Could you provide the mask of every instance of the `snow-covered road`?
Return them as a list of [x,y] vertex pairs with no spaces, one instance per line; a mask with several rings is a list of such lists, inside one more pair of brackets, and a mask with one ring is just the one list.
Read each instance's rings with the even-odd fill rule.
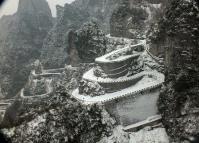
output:
[[[142,74],[144,77],[138,82],[136,84],[122,90],[112,93],[106,93],[106,94],[94,97],[88,96],[83,95],[79,94],[79,90],[77,89],[73,91],[72,96],[78,100],[82,101],[85,105],[86,104],[103,103],[120,98],[125,96],[132,96],[136,94],[138,94],[144,91],[156,88],[161,86],[164,81],[164,75],[160,73],[153,71],[155,72],[147,72],[139,73],[140,76]],[[116,79],[112,79],[108,81],[108,79],[106,82],[114,82],[114,80],[118,82],[125,82],[125,80]],[[118,81],[119,80],[121,81]]]

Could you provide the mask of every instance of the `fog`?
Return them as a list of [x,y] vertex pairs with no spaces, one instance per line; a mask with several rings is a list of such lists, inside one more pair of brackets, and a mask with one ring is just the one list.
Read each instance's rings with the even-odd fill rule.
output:
[[[14,14],[17,10],[19,0],[6,0],[6,3],[5,1],[3,5],[0,9],[0,17],[4,16],[2,15],[7,15]],[[51,9],[52,13],[52,14],[55,18],[56,14],[56,5],[58,4],[63,6],[65,3],[70,3],[75,0],[47,0]]]

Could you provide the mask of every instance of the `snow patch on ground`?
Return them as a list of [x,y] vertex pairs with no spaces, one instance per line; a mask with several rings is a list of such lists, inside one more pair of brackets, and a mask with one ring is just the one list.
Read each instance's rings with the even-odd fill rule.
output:
[[123,127],[121,126],[116,127],[113,131],[113,132],[112,136],[108,137],[105,137],[100,141],[97,143],[129,143],[130,136],[129,135],[129,134],[123,131]]
[[44,114],[39,116],[38,116],[33,120],[27,124],[28,128],[27,126],[28,130],[27,129],[28,134],[34,133],[32,132],[37,131],[37,128],[39,128],[39,125],[45,123],[46,121],[46,114]]
[[152,130],[150,130],[149,126],[147,129],[147,127],[144,129],[137,132],[133,132],[129,133],[123,131],[123,127],[121,126],[117,126],[113,131],[113,132],[112,136],[108,137],[105,137],[100,141],[97,143],[169,143],[169,139],[164,128],[159,128]]
[[148,130],[148,128],[146,128],[138,132],[132,133],[130,134],[130,138],[129,143],[169,143],[169,139],[166,132],[164,128],[159,128],[151,130]]
[[111,52],[115,50],[121,49],[127,46],[132,46],[143,41],[144,40],[130,39],[122,37],[114,37],[110,36],[110,34],[109,34],[107,35],[106,36],[107,40],[108,38],[108,43],[106,53],[107,53]]

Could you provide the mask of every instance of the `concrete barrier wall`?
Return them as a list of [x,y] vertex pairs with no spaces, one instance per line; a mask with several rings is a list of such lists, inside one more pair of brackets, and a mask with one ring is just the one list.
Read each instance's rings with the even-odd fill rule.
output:
[[51,69],[43,70],[43,73],[61,73],[66,69],[64,68],[59,68],[57,69]]
[[53,93],[53,91],[48,92],[44,94],[31,96],[24,96],[24,89],[22,89],[20,95],[21,98],[24,99],[29,99],[42,98],[46,98],[52,95]]
[[105,90],[105,91],[109,93],[112,92],[118,91],[133,85],[137,83],[139,81],[145,76],[143,75],[144,76],[140,76],[132,80],[131,80],[124,82],[120,82],[106,83],[99,83]]
[[131,66],[131,64],[133,61],[138,59],[139,55],[138,56],[132,57],[128,59],[118,62],[108,63],[97,63],[108,76],[108,77],[113,78],[117,78],[125,75],[128,73],[127,69]]
[[143,93],[142,94],[140,93],[128,96],[114,100],[104,103],[105,106],[107,110],[112,116],[116,118],[117,122],[123,125],[123,126],[127,126],[144,120],[151,116],[152,116],[156,115],[158,111],[156,106],[159,95],[159,92],[157,88],[156,88],[152,90],[147,90]]
[[29,96],[25,96],[24,93],[24,88],[22,89],[20,93],[20,97],[23,99],[27,99],[40,98],[44,98],[48,97],[52,95],[54,90],[53,87],[53,82],[54,81],[50,80],[47,82],[46,80],[46,93],[39,95]]

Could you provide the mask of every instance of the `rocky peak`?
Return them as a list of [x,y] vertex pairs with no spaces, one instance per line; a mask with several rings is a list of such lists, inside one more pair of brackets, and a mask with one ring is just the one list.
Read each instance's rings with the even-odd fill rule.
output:
[[37,14],[43,14],[47,16],[51,16],[51,11],[46,0],[19,0],[18,10],[17,13],[24,14],[32,14],[30,15],[34,14],[32,15]]
[[19,4],[17,14],[18,16],[21,20],[25,21],[34,27],[39,30],[44,30],[43,32],[49,29],[52,25],[52,16],[51,11],[48,4],[46,0],[19,0]]
[[98,24],[94,21],[91,20],[91,21],[84,23],[81,27],[81,28],[75,31],[71,30],[68,35],[68,43],[69,45],[67,51],[68,56],[67,61],[67,63],[73,66],[76,66],[81,63],[90,63],[94,62],[95,58],[100,56],[104,54],[106,50],[107,46],[107,38],[105,37],[105,33],[100,29]]
[[[57,8],[58,12],[57,11],[58,17],[54,26],[50,31],[44,42],[41,58],[41,60],[45,67],[51,68],[55,67],[59,67],[63,66],[66,62],[71,63],[67,61],[68,55],[67,51],[71,51],[67,48],[70,48],[73,37],[73,33],[80,28],[82,24],[89,21],[93,18],[98,23],[100,28],[107,33],[109,33],[110,29],[110,25],[109,23],[111,15],[113,11],[117,6],[120,1],[120,0],[115,1],[115,0],[77,0],[70,4],[65,4],[64,8],[62,8],[58,6]],[[75,50],[71,50],[73,54],[75,54],[78,52]],[[73,62],[75,62],[75,63],[79,60]]]
[[39,57],[41,48],[43,43],[43,40],[48,32],[52,25],[52,18],[50,9],[47,2],[44,0],[19,0],[19,4],[18,11],[14,15],[4,16],[0,21],[0,79],[2,92],[5,96],[9,95],[10,96],[14,96],[24,85],[27,80],[31,67],[32,62]]
[[44,66],[44,67],[48,68],[63,67],[65,63],[66,65],[66,61],[68,54],[67,52],[68,48],[68,35],[71,30],[75,30],[74,31],[81,27],[81,25],[89,19],[89,14],[86,12],[69,4],[65,4],[64,8],[60,11],[59,12],[59,16],[58,16],[54,26],[53,27],[48,34],[44,41],[44,43],[42,49],[41,57],[40,58]]
[[64,7],[60,6],[61,5],[56,5],[57,19],[58,17],[59,19],[64,11]]
[[122,0],[90,0],[77,0],[73,2],[72,5],[81,9],[84,11],[88,12],[90,16],[96,19],[102,29],[103,30],[107,33],[109,33],[110,29],[110,25],[109,23],[111,15],[113,11],[118,5]]

